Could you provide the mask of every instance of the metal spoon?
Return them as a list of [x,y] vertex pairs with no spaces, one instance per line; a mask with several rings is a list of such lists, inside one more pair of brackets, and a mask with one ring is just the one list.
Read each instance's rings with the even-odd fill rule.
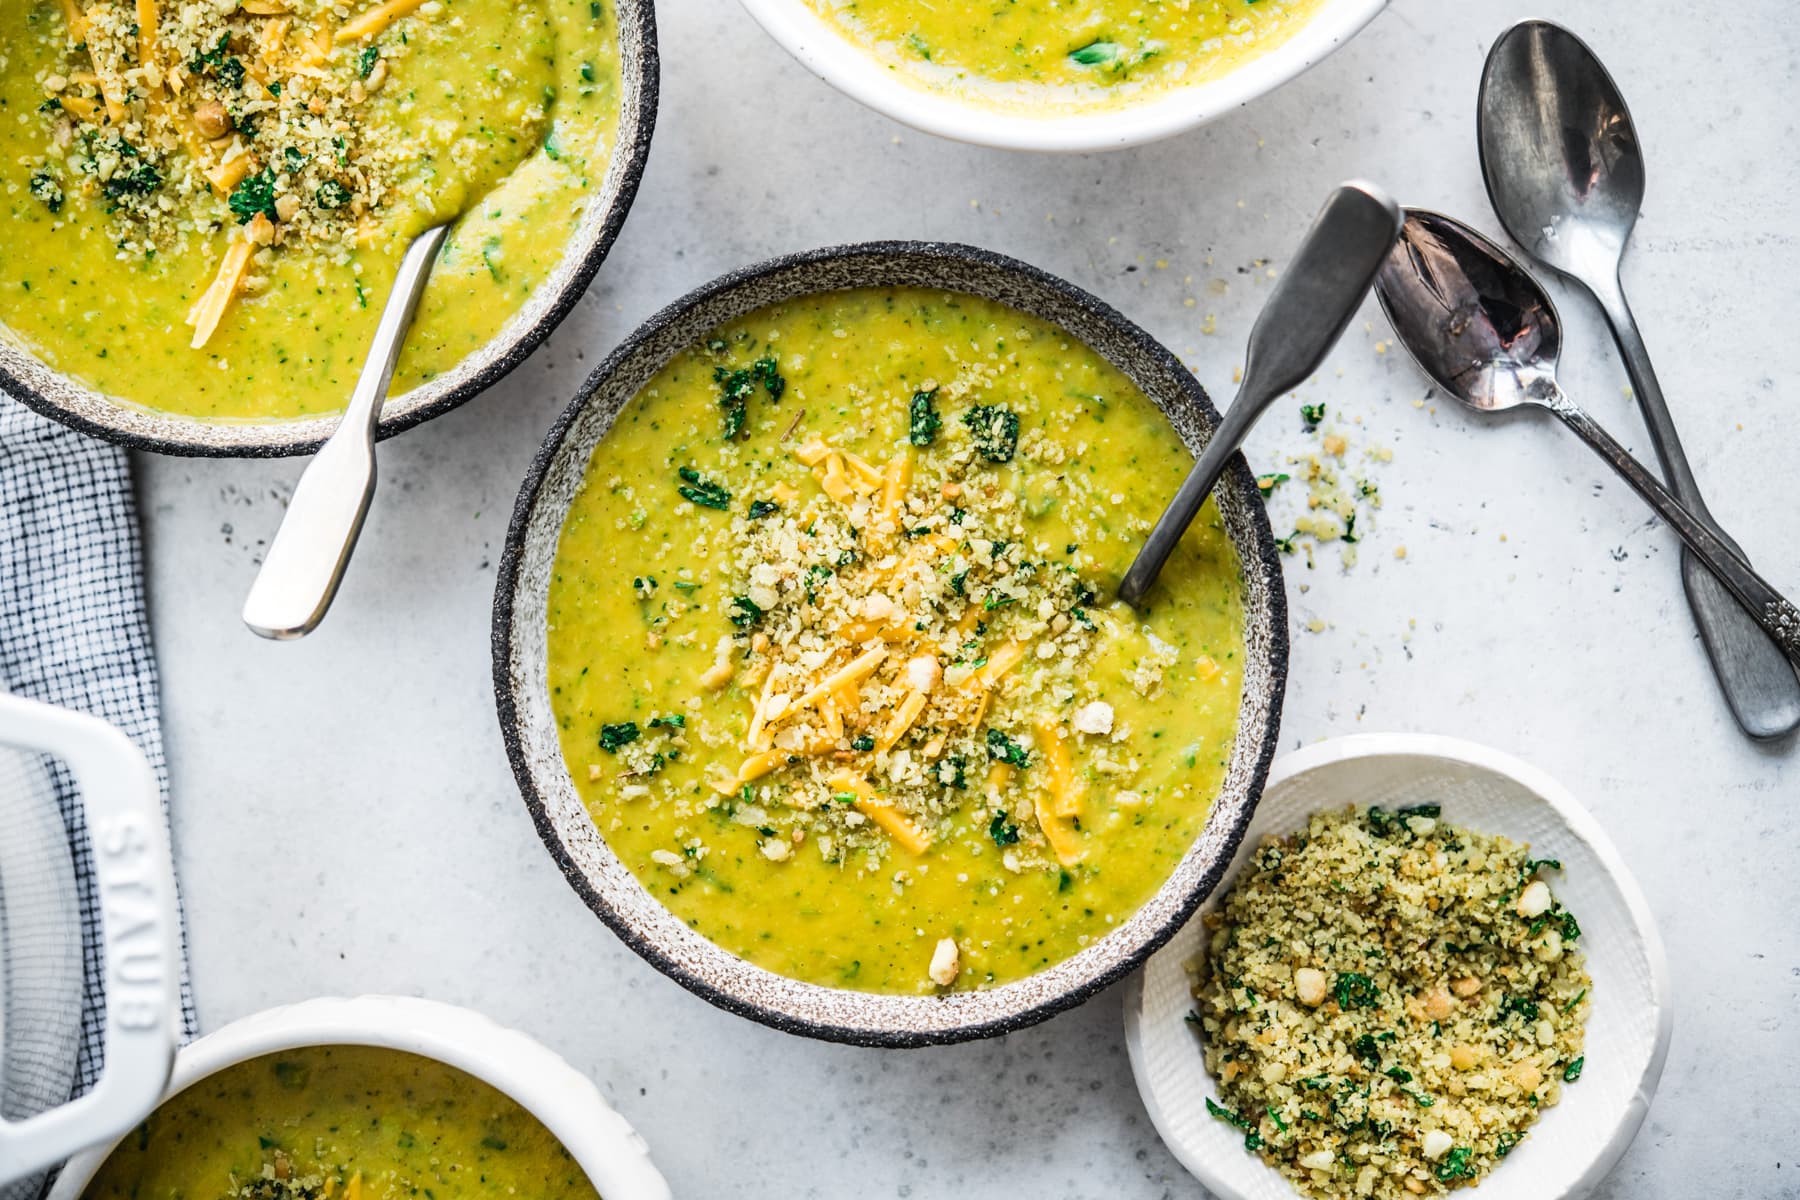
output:
[[244,605],[243,620],[256,634],[279,641],[299,638],[314,630],[329,608],[362,528],[375,488],[375,432],[400,349],[432,267],[450,227],[446,224],[430,228],[416,237],[403,258],[354,391],[340,424],[304,471]]
[[1542,408],[1556,415],[1594,449],[1661,515],[1791,661],[1800,664],[1800,610],[1762,579],[1743,558],[1562,392],[1555,378],[1561,342],[1560,321],[1549,297],[1523,266],[1474,230],[1440,214],[1409,209],[1400,238],[1376,280],[1376,293],[1401,343],[1438,386],[1467,407],[1484,413],[1526,407]]
[[1275,400],[1294,389],[1312,374],[1338,339],[1367,293],[1400,228],[1401,212],[1396,202],[1373,184],[1354,180],[1339,186],[1325,203],[1285,271],[1279,277],[1253,328],[1239,391],[1192,470],[1157,523],[1118,587],[1118,596],[1133,607],[1141,607],[1151,586],[1253,425]]
[[[1616,85],[1591,50],[1572,33],[1547,21],[1529,20],[1513,27],[1492,47],[1483,75],[1478,105],[1481,164],[1491,201],[1508,233],[1533,257],[1585,287],[1600,303],[1619,347],[1668,485],[1695,517],[1742,557],[1706,509],[1620,283],[1620,261],[1644,196],[1645,170],[1632,121]],[[1779,736],[1800,726],[1800,678],[1718,579],[1689,552],[1683,552],[1682,575],[1689,604],[1730,708],[1745,732],[1758,739]]]

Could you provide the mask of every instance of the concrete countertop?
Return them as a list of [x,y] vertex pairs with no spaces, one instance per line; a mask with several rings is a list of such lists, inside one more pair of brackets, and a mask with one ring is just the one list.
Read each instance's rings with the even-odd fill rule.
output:
[[[1548,13],[1574,25],[1609,63],[1631,102],[1649,160],[1649,195],[1624,274],[1695,467],[1717,514],[1770,578],[1800,589],[1800,544],[1790,530],[1800,386],[1800,160],[1794,156],[1800,25],[1780,0],[1706,10],[1668,0],[1474,4],[1399,0],[1357,41],[1294,84],[1203,131],[1135,151],[1088,157],[1028,157],[949,144],[902,128],[840,96],[790,61],[730,0],[663,0],[663,112],[637,207],[589,295],[543,349],[490,394],[381,448],[381,491],[348,581],[324,629],[301,644],[261,643],[238,624],[238,607],[301,464],[140,458],[182,877],[189,907],[195,985],[205,1026],[305,996],[376,991],[419,994],[474,1007],[539,1037],[592,1077],[647,1137],[680,1196],[1197,1196],[1201,1191],[1161,1146],[1139,1103],[1123,1050],[1117,992],[1008,1039],[932,1051],[874,1052],[797,1040],[717,1011],[650,969],[596,921],[554,870],[517,797],[494,720],[487,635],[495,564],[520,478],[553,417],[604,353],[653,310],[725,270],[780,252],[882,236],[956,239],[1013,254],[1089,288],[1164,339],[1223,404],[1267,283],[1332,183],[1359,175],[1496,232],[1477,171],[1472,104],[1486,46],[1514,18]],[[1759,747],[1740,737],[1718,693],[1678,586],[1676,542],[1599,462],[1546,418],[1480,424],[1433,401],[1372,304],[1298,402],[1324,403],[1354,448],[1394,451],[1368,468],[1383,494],[1352,568],[1333,551],[1287,561],[1295,655],[1282,747],[1355,731],[1405,729],[1461,735],[1516,753],[1564,779],[1607,826],[1655,907],[1676,979],[1676,1038],[1646,1127],[1601,1194],[1639,1198],[1800,1196],[1800,850],[1800,769],[1793,744]],[[1649,447],[1592,304],[1558,288],[1568,329],[1564,385],[1641,454]],[[1253,465],[1271,471],[1308,444],[1297,414],[1278,409],[1251,440]],[[1302,499],[1293,489],[1271,501],[1278,532]]]

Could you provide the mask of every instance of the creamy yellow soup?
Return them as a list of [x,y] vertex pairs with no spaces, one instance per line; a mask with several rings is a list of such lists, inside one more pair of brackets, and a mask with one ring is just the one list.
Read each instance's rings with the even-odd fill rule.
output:
[[200,1081],[164,1103],[115,1149],[83,1193],[85,1200],[396,1200],[417,1197],[456,1200],[515,1195],[540,1200],[598,1200],[595,1189],[566,1149],[535,1117],[488,1084],[434,1060],[376,1047],[330,1046],[280,1052],[242,1063]]
[[1051,109],[1122,106],[1220,76],[1284,42],[1312,16],[1323,0],[995,0],[991,3],[947,4],[924,0],[806,0],[819,13],[899,76],[921,86],[1004,108]]
[[1166,878],[1202,827],[1233,747],[1244,658],[1241,567],[1210,504],[1182,542],[1145,614],[1114,603],[1110,590],[1192,461],[1163,415],[1118,369],[1053,325],[969,295],[905,289],[836,292],[780,304],[725,326],[671,361],[623,410],[592,458],[563,530],[549,596],[549,683],[567,766],[601,834],[646,887],[684,921],[725,949],[788,977],[858,990],[905,993],[1002,985],[1065,959],[1127,920]]
[[[0,5],[0,210],[10,229],[0,261],[0,334],[57,369],[130,405],[212,420],[276,420],[337,411],[345,405],[407,241],[430,224],[457,221],[432,275],[392,385],[396,395],[442,374],[494,336],[553,270],[605,172],[618,120],[618,58],[611,0],[352,0],[246,0],[241,8],[194,0],[10,0]],[[141,10],[155,16],[147,39]]]

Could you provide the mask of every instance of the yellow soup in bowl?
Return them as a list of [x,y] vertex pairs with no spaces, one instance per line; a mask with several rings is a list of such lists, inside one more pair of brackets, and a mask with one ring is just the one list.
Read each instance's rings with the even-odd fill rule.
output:
[[618,121],[619,65],[610,0],[240,0],[18,0],[0,5],[0,208],[11,229],[0,265],[0,335],[87,387],[142,408],[208,420],[277,420],[338,411],[346,402],[408,240],[431,224],[458,221],[432,274],[394,380],[395,395],[442,374],[496,335],[558,263],[606,169]]
[[114,1150],[82,1194],[84,1200],[386,1200],[428,1196],[440,1200],[474,1200],[499,1194],[539,1200],[598,1200],[596,1191],[572,1156],[540,1122],[503,1093],[453,1067],[401,1051],[361,1046],[325,1046],[283,1051],[243,1062],[198,1081],[164,1103]]
[[642,884],[675,914],[722,948],[792,979],[869,992],[914,993],[1003,986],[1066,959],[1132,916],[1167,878],[1203,826],[1234,746],[1244,651],[1242,570],[1210,503],[1171,560],[1153,610],[1136,615],[1108,594],[1192,460],[1163,414],[1120,370],[1052,324],[976,296],[906,288],[836,291],[787,301],[728,323],[674,358],[625,406],[593,454],[562,530],[548,595],[548,685],[565,763],[600,833]]
[[1118,107],[1216,78],[1286,40],[1312,16],[1323,0],[1019,0],[977,5],[938,4],[923,0],[805,0],[819,14],[890,69],[914,84],[999,108],[1045,110]]

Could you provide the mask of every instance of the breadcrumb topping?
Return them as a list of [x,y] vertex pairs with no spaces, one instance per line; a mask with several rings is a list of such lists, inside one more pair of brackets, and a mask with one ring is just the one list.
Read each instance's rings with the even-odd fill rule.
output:
[[[32,187],[54,210],[70,192],[83,191],[108,205],[110,233],[123,257],[184,250],[194,241],[236,224],[261,248],[295,241],[347,251],[371,234],[365,219],[389,201],[408,149],[393,123],[371,119],[367,102],[403,71],[411,39],[374,18],[362,17],[371,34],[357,37],[348,5],[318,0],[105,0],[75,10],[59,24],[61,66],[41,73],[46,147]],[[442,0],[404,9],[442,10]]]
[[1531,858],[1528,846],[1447,825],[1437,804],[1396,810],[1347,808],[1313,815],[1304,834],[1264,841],[1219,910],[1205,918],[1212,935],[1198,970],[1196,1014],[1207,1068],[1219,1082],[1223,1105],[1208,1103],[1213,1115],[1244,1130],[1245,1143],[1312,1197],[1404,1199],[1472,1185],[1494,1170],[1584,1068],[1583,1041],[1593,985],[1576,948],[1580,925],[1555,899],[1542,875],[1562,869],[1555,860]]

